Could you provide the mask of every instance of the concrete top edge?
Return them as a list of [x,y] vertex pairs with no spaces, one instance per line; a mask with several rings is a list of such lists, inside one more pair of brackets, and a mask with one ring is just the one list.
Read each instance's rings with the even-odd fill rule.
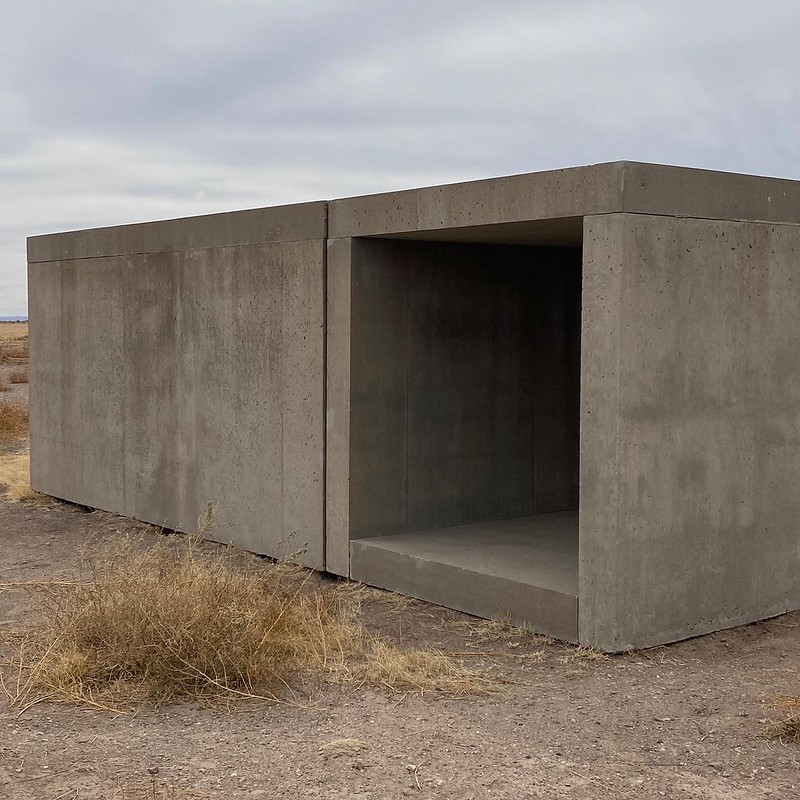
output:
[[27,238],[28,263],[98,257],[187,250],[191,249],[312,239],[325,239],[327,231],[327,203],[323,201],[312,202],[186,217],[32,236]]
[[800,181],[629,161],[613,162],[332,200],[329,206],[329,237],[366,236],[560,218],[624,212],[734,220],[800,223]]
[[591,165],[314,202],[230,212],[28,237],[28,262],[35,262],[298,240],[405,234],[569,218],[620,212],[673,216],[800,224],[800,181],[630,161],[618,161]]

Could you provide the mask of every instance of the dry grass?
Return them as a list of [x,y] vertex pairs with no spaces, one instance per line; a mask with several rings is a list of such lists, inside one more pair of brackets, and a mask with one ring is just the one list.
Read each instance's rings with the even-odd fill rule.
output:
[[482,642],[489,642],[504,641],[510,647],[517,647],[523,644],[541,646],[546,646],[554,644],[556,640],[549,636],[537,633],[529,628],[516,625],[512,622],[510,616],[506,615],[493,619],[456,618],[449,623],[455,628],[466,630],[468,636]]
[[350,596],[357,603],[369,603],[388,605],[396,610],[400,610],[414,604],[414,598],[391,591],[369,586],[357,581],[342,579],[336,591],[343,596]]
[[366,741],[353,738],[338,738],[320,745],[319,750],[320,755],[327,759],[345,756],[352,757],[357,755],[366,749],[368,745]]
[[0,344],[10,341],[17,341],[27,337],[28,333],[28,322],[2,322],[0,325]]
[[51,497],[33,490],[30,485],[30,453],[26,450],[22,452],[0,455],[0,487],[5,487],[4,499],[14,502],[32,502],[44,505],[55,505],[58,501]]
[[800,714],[795,714],[773,725],[771,731],[771,737],[782,742],[789,742],[800,745]]
[[29,349],[27,337],[18,340],[4,341],[0,341],[0,363],[15,364],[27,364],[29,357]]
[[770,726],[769,733],[770,737],[781,742],[800,745],[800,696],[784,697],[778,699],[775,704],[778,707],[784,709],[791,709],[789,716],[784,719],[777,722]]
[[311,588],[308,575],[298,584],[260,562],[245,565],[227,549],[208,546],[188,537],[169,537],[146,549],[141,542],[127,538],[87,566],[88,580],[72,582],[47,582],[1,589],[26,588],[40,610],[38,621],[10,637],[12,660],[1,673],[2,685],[12,706],[22,710],[40,701],[84,703],[120,711],[139,700],[157,705],[186,698],[202,701],[229,701],[245,698],[277,699],[315,675],[335,680],[407,691],[438,691],[452,696],[491,691],[498,685],[490,677],[465,668],[437,652],[402,651],[368,633],[359,622],[359,605],[334,588]]
[[26,370],[19,369],[11,371],[9,376],[9,380],[11,384],[28,384],[28,374]]
[[0,363],[25,363],[28,359],[28,323],[0,323]]
[[559,659],[560,664],[568,665],[583,662],[605,662],[611,659],[609,655],[593,648],[581,645],[568,645]]
[[364,649],[360,664],[353,672],[353,677],[368,685],[384,686],[394,691],[439,692],[454,696],[485,693],[499,687],[499,682],[484,673],[466,669],[458,665],[448,656],[438,650],[400,650],[389,643],[373,638]]
[[0,342],[0,363],[22,364],[28,361],[28,346],[27,342]]
[[0,403],[0,443],[24,439],[28,432],[29,418],[26,410],[18,406],[6,403]]

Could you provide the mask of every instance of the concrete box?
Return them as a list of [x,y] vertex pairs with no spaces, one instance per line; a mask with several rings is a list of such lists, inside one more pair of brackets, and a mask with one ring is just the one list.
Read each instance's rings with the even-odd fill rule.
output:
[[483,616],[508,616],[541,632],[611,651],[656,645],[800,608],[800,320],[800,182],[623,162],[272,209],[30,238],[32,485],[56,496],[182,530],[193,530],[209,504],[215,509],[214,535],[260,553],[281,557]]

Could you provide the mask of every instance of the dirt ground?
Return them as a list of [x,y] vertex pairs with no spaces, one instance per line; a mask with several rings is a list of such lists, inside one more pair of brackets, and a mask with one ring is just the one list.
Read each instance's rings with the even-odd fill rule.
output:
[[[421,798],[577,798],[782,798],[800,798],[800,747],[771,741],[765,732],[782,713],[771,705],[778,695],[800,695],[800,613],[644,652],[602,659],[571,647],[485,626],[479,620],[416,601],[396,604],[375,598],[364,605],[365,624],[397,641],[467,654],[463,660],[509,681],[501,695],[458,699],[320,684],[277,705],[246,703],[229,712],[181,704],[157,711],[134,709],[125,714],[41,704],[18,716],[0,699],[0,797],[16,800],[138,800],[162,798]],[[115,516],[63,504],[51,508],[0,501],[0,585],[76,574],[82,549],[140,526]],[[0,589],[0,637],[28,614],[25,594]],[[26,403],[27,385],[14,387],[14,402]]]

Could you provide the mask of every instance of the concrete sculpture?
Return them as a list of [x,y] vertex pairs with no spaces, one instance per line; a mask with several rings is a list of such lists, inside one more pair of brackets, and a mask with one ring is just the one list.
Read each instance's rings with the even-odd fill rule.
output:
[[262,554],[293,557],[308,565],[486,617],[505,613],[541,632],[611,651],[654,645],[800,609],[800,182],[624,162],[359,197],[29,238],[32,484],[51,495],[179,530],[193,531],[209,502],[215,507],[215,536]]

